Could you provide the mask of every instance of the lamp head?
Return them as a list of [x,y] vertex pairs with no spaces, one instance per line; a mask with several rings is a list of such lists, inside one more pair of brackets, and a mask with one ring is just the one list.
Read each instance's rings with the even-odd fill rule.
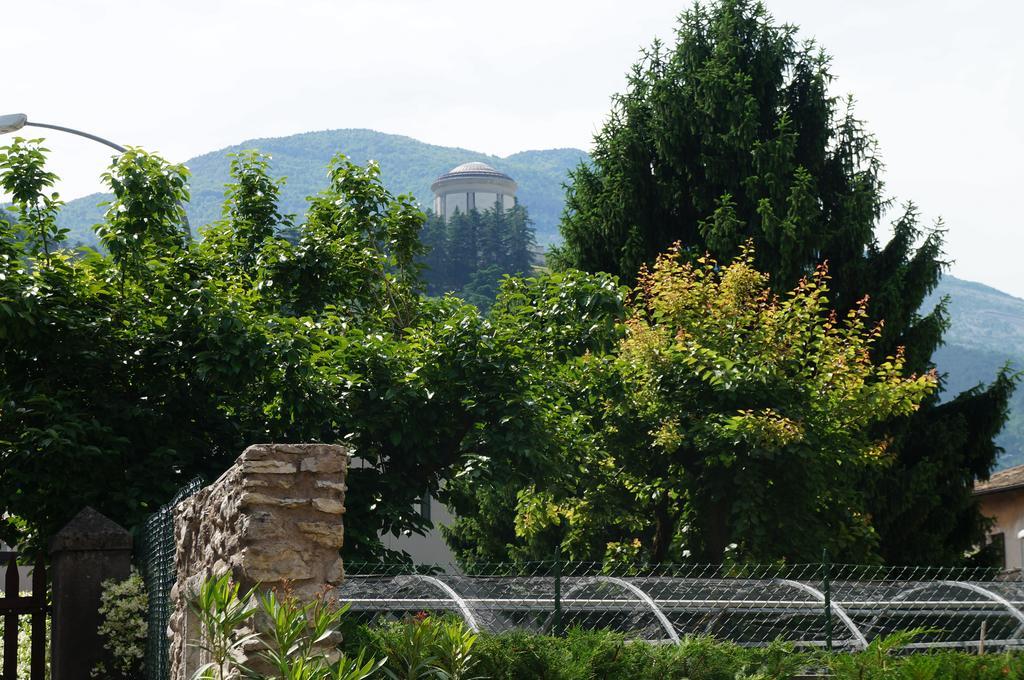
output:
[[0,134],[4,134],[16,131],[25,126],[28,120],[26,114],[19,113],[0,116]]

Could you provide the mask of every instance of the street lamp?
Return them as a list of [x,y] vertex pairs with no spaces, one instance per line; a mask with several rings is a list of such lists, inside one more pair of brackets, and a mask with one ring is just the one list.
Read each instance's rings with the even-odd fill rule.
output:
[[0,116],[0,134],[5,134],[16,131],[26,126],[31,126],[52,129],[76,135],[90,139],[106,145],[114,149],[120,153],[124,153],[126,148],[101,137],[82,131],[57,125],[34,122],[29,121],[26,114],[13,114]]
[[[0,116],[0,135],[17,131],[26,126],[38,127],[56,130],[87,138],[105,145],[121,153],[126,152],[126,148],[107,139],[82,131],[71,128],[50,124],[29,121],[26,114],[19,113]],[[178,204],[181,209],[186,229],[186,239],[191,241],[191,230],[186,211],[184,206],[179,200]]]

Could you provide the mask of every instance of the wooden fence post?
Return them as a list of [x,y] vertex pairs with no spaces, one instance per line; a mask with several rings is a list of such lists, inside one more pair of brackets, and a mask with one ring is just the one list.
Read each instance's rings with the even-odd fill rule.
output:
[[102,582],[109,579],[123,580],[130,575],[132,539],[127,531],[95,510],[86,507],[54,537],[50,547],[53,589],[52,630],[52,680],[87,680],[93,667],[107,657],[97,630],[101,622],[99,611]]
[[[4,660],[2,672],[2,678],[16,680],[17,667],[18,627],[19,616],[16,609],[12,609],[4,612],[4,635],[3,642]],[[16,561],[15,553],[11,553],[6,568],[5,587],[5,599],[14,600],[20,596],[20,577]]]
[[16,680],[20,677],[25,677],[25,668],[19,668],[18,647],[21,616],[29,616],[31,621],[31,645],[28,677],[32,680],[44,680],[46,676],[46,633],[47,599],[46,570],[41,560],[37,561],[32,573],[32,591],[30,595],[21,595],[23,584],[17,560],[18,554],[12,551],[0,551],[0,565],[6,569],[3,589],[5,594],[0,598],[0,611],[4,624],[3,648],[3,667],[0,671],[0,680]]

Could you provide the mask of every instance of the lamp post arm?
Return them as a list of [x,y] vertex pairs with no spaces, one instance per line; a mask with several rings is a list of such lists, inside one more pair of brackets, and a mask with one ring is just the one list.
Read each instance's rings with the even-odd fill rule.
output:
[[26,121],[24,125],[52,129],[80,136],[96,141],[112,148],[121,153],[126,152],[126,148],[113,142],[98,136],[82,131],[66,127],[55,125],[30,121]]
[[[42,123],[25,120],[24,125],[44,128],[56,130],[87,138],[105,145],[115,150],[119,153],[124,153],[128,150],[122,146],[104,138],[79,130],[58,125]],[[184,204],[178,200],[184,222],[186,241],[192,241],[191,227]]]
[[[31,126],[56,130],[92,140],[107,146],[122,154],[126,152],[126,148],[109,140],[77,129],[51,124],[29,121],[25,113],[0,115],[0,135],[16,131],[26,126]],[[179,199],[177,203],[180,209],[185,229],[185,239],[187,243],[192,241],[191,229],[185,206]]]

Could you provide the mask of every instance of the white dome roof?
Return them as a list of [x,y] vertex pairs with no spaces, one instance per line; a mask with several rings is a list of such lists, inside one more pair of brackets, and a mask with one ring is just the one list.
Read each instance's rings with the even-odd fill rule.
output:
[[497,172],[494,168],[483,162],[467,162],[453,168],[446,174],[454,174],[474,172],[496,173]]
[[455,167],[437,178],[436,182],[460,180],[479,178],[488,178],[504,180],[514,183],[514,180],[506,174],[485,163],[476,161],[464,163]]

